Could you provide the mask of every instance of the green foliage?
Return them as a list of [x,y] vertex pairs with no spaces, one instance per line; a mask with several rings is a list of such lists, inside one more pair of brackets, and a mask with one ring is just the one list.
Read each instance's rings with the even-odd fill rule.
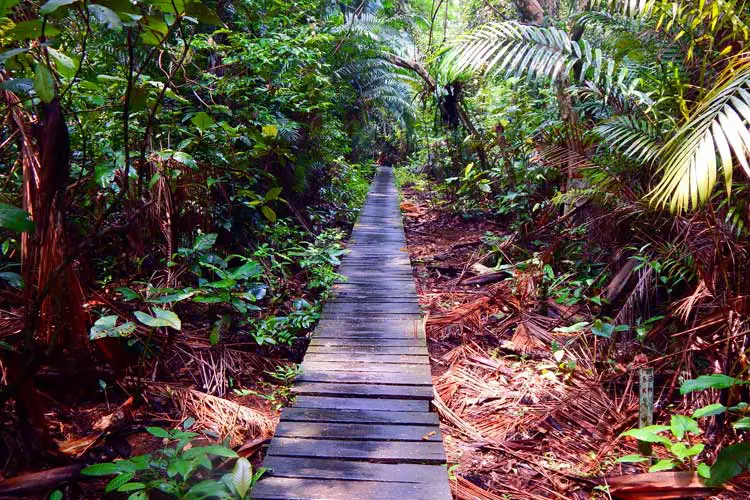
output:
[[[198,434],[178,429],[168,430],[157,427],[149,427],[145,429],[152,435],[167,442],[176,442],[152,453],[106,463],[94,464],[83,469],[82,473],[91,476],[115,476],[106,486],[105,493],[128,493],[131,500],[146,499],[151,494],[167,495],[167,497],[194,500],[206,498],[245,499],[250,489],[265,471],[261,468],[254,473],[247,459],[239,457],[232,449],[219,445],[200,445],[194,441]],[[213,457],[236,459],[233,470],[219,479],[215,479]]]
[[[662,445],[673,458],[659,460],[649,468],[649,472],[655,472],[674,469],[681,465],[686,465],[692,470],[696,470],[697,464],[693,461],[703,450],[705,446],[701,443],[691,444],[692,437],[699,435],[701,431],[696,421],[692,418],[681,415],[673,415],[669,426],[655,425],[634,429],[624,432],[620,436],[629,436],[644,442]],[[619,458],[618,462],[641,462],[648,459],[639,455],[629,455]],[[663,434],[666,430],[674,437],[674,441]]]

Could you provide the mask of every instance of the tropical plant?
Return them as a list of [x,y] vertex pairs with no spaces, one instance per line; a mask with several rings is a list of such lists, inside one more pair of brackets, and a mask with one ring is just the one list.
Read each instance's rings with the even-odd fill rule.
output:
[[[583,28],[592,27],[592,41],[553,27],[530,26],[508,21],[488,24],[465,36],[442,58],[442,68],[455,78],[467,69],[480,70],[486,75],[526,76],[528,80],[572,82],[572,94],[589,98],[597,94],[609,111],[598,116],[590,113],[598,122],[596,130],[606,142],[660,177],[647,196],[651,204],[680,212],[704,205],[711,197],[721,170],[725,190],[729,198],[734,182],[733,169],[737,164],[750,176],[747,158],[750,147],[750,100],[748,55],[737,52],[737,45],[748,36],[748,27],[738,14],[745,8],[745,1],[684,2],[661,0],[638,2],[593,2],[585,12],[571,19]],[[653,74],[674,76],[674,85],[658,87],[652,78]],[[646,61],[643,54],[656,48],[666,56],[656,61]],[[697,85],[688,85],[685,79],[697,76]],[[679,111],[679,120],[669,118],[675,110]],[[621,50],[626,42],[629,50]]]

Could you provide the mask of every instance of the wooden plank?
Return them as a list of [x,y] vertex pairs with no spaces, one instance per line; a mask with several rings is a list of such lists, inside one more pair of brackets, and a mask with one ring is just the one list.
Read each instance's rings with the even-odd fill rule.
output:
[[374,481],[361,481],[275,477],[268,477],[255,485],[251,493],[251,498],[258,500],[372,500],[395,499],[423,500],[450,499],[450,492],[447,480],[442,483],[401,483]]
[[303,408],[292,407],[282,409],[281,421],[305,421],[374,424],[383,423],[405,425],[436,425],[438,421],[437,414],[429,412],[408,412],[375,410],[331,409]]
[[421,348],[425,346],[424,338],[403,337],[399,338],[378,338],[362,337],[358,338],[334,337],[312,337],[310,341],[310,347],[365,347],[369,348],[374,347],[392,348],[399,347],[408,347]]
[[352,331],[340,332],[325,331],[313,333],[314,338],[324,340],[337,339],[346,340],[367,339],[376,343],[380,341],[395,340],[412,340],[418,343],[424,344],[424,336],[416,337],[412,335],[401,332],[360,332],[353,330]]
[[263,461],[263,467],[269,469],[268,475],[275,477],[293,477],[315,479],[342,479],[352,481],[375,480],[385,482],[408,483],[422,484],[446,481],[447,471],[444,466],[436,465],[408,464],[385,464],[338,460],[269,456]]
[[432,386],[432,380],[431,375],[419,374],[392,373],[382,372],[373,373],[363,372],[340,372],[318,371],[307,370],[297,377],[297,381],[307,382],[348,383],[361,383],[391,385],[423,385]]
[[308,382],[301,382],[296,384],[292,388],[292,392],[299,395],[328,396],[344,396],[348,397],[359,396],[404,399],[417,399],[432,400],[433,396],[433,387],[424,386],[383,385],[375,384],[339,384]]
[[429,411],[429,401],[423,400],[376,398],[338,397],[308,396],[301,395],[295,398],[295,407],[302,408],[337,409],[373,410],[378,411]]
[[407,355],[428,356],[428,351],[426,347],[396,346],[388,346],[380,345],[376,346],[362,345],[346,345],[324,344],[311,344],[307,350],[307,354],[341,354],[350,353],[354,355],[362,354],[385,355]]
[[374,363],[348,362],[338,362],[310,361],[304,360],[301,366],[303,371],[319,371],[342,372],[390,373],[424,375],[430,375],[430,367],[427,365],[402,365],[386,363],[380,364]]
[[362,441],[306,439],[295,438],[275,437],[271,442],[268,449],[268,455],[361,460],[397,461],[404,463],[421,463],[442,464],[446,462],[442,442],[416,441]]
[[393,355],[374,353],[356,354],[351,352],[341,353],[329,353],[321,354],[308,352],[305,357],[305,361],[326,362],[345,362],[349,361],[354,362],[371,363],[382,364],[380,363],[399,364],[403,364],[407,365],[412,364],[429,364],[429,358],[425,355]]
[[323,311],[323,317],[329,317],[343,315],[352,315],[354,316],[376,314],[399,315],[414,315],[418,317],[420,314],[420,309],[416,303],[402,302],[382,302],[354,301],[350,302],[342,301],[335,301],[324,306]]
[[282,422],[277,426],[275,436],[293,438],[357,440],[408,441],[422,441],[441,442],[440,430],[438,426],[413,426],[405,425],[333,423],[309,422]]

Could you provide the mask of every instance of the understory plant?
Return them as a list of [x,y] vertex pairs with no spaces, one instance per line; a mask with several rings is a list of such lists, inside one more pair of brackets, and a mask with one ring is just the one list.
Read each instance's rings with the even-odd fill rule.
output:
[[[151,453],[105,463],[94,464],[83,469],[82,474],[90,476],[114,476],[105,487],[105,493],[128,493],[128,500],[147,500],[152,493],[185,500],[198,500],[206,498],[233,499],[242,499],[247,498],[249,491],[266,470],[261,468],[254,472],[247,458],[240,457],[231,449],[222,445],[200,445],[195,440],[200,434],[178,429],[168,430],[158,427],[147,427],[147,432],[155,437],[163,439],[165,446]],[[231,472],[219,475],[215,459],[236,460]]]
[[[742,442],[730,445],[720,451],[712,466],[698,459],[705,448],[705,444],[696,441],[702,433],[698,420],[712,417],[733,415],[737,417],[731,424],[735,431],[742,432],[750,429],[750,417],[746,416],[750,407],[747,402],[739,402],[729,407],[717,402],[695,410],[692,416],[676,414],[671,416],[670,425],[654,425],[629,430],[620,434],[662,447],[669,457],[660,459],[649,468],[649,472],[656,472],[684,468],[698,473],[709,486],[719,486],[750,469],[750,443]],[[695,379],[685,381],[680,388],[681,394],[711,390],[727,390],[732,388],[750,384],[750,382],[721,374],[702,375]],[[652,458],[637,454],[620,457],[617,461],[623,463],[638,463],[649,462]]]

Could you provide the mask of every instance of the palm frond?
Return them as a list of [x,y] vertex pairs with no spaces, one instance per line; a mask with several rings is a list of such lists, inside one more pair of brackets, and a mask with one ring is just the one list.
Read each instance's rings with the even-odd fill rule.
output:
[[698,207],[709,199],[717,181],[717,169],[722,169],[727,196],[731,195],[733,169],[735,161],[741,165],[745,173],[750,177],[750,166],[747,159],[750,152],[750,131],[748,125],[750,121],[750,57],[745,55],[743,59],[737,61],[734,66],[705,97],[688,119],[659,152],[661,179],[649,195],[650,202],[657,207],[668,207],[675,213]]
[[505,77],[526,75],[530,79],[547,79],[556,80],[569,75],[575,65],[580,65],[581,78],[588,77],[596,82],[603,75],[611,81],[614,71],[614,61],[605,58],[601,50],[593,47],[586,40],[572,41],[565,31],[552,27],[531,26],[510,21],[487,24],[460,39],[445,55],[441,64],[441,70],[448,75],[449,79],[469,70],[482,70],[487,76],[495,76],[505,71]]
[[589,0],[588,5],[588,10],[601,9],[605,12],[614,13],[624,17],[637,18],[649,15],[653,10],[657,1],[655,0]]
[[605,145],[615,149],[625,156],[643,163],[648,163],[654,160],[661,147],[658,131],[646,120],[631,116],[617,115],[599,125],[594,129],[604,140]]

